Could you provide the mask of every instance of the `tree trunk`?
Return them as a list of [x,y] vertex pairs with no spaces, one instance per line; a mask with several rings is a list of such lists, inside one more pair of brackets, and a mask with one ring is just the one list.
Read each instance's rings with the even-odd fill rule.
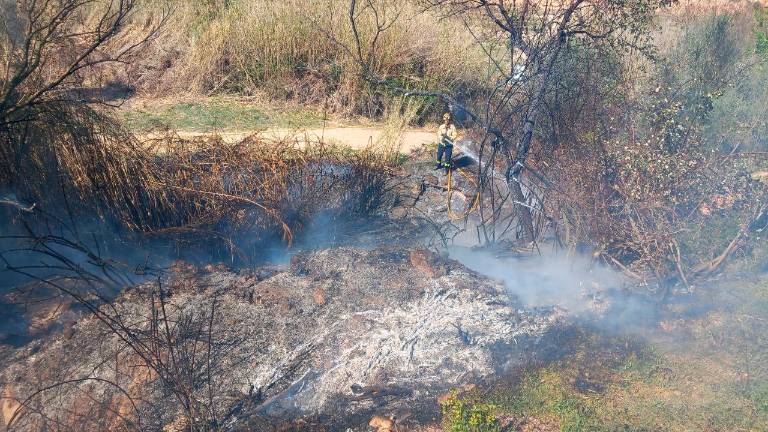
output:
[[[552,75],[555,64],[566,41],[565,35],[561,34],[554,51],[546,64],[540,86],[526,115],[521,137],[518,144],[515,158],[508,169],[508,174],[507,178],[510,189],[519,203],[526,202],[519,180],[519,176],[529,153],[535,127]],[[516,208],[520,211],[521,221],[524,234],[524,239],[528,241],[534,241],[535,236],[530,208],[524,205],[517,204]],[[576,2],[566,13],[559,28],[564,29],[576,7],[581,2]]]
[[522,226],[523,235],[522,239],[527,242],[533,242],[535,239],[535,234],[533,225],[533,221],[530,208],[525,205],[521,205],[526,203],[526,198],[523,193],[522,188],[519,182],[514,180],[510,182],[510,188],[517,203],[515,207],[520,216],[520,222]]

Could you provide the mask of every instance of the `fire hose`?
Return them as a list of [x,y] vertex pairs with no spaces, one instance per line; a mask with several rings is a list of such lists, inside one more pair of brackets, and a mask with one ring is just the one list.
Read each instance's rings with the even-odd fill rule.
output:
[[453,212],[451,204],[453,191],[452,182],[452,177],[453,169],[449,168],[447,174],[447,187],[448,191],[447,206],[449,218],[454,221],[464,219],[477,209],[480,201],[480,191],[476,180],[464,170],[460,168],[458,170],[461,175],[465,177],[468,181],[474,185],[477,189],[473,202],[469,209],[462,214],[458,214]]

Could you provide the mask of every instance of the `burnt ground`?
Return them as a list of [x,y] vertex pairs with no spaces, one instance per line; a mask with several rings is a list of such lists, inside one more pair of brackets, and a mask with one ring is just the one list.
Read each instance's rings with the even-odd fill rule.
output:
[[[529,362],[563,323],[563,312],[552,308],[526,310],[499,284],[465,268],[459,263],[423,250],[396,248],[368,249],[340,247],[296,255],[285,268],[269,267],[247,272],[209,271],[181,265],[162,282],[172,325],[208,319],[212,309],[212,400],[226,431],[291,424],[303,430],[367,430],[367,421],[374,413],[402,419],[403,427],[435,416],[436,397],[447,389],[492,378],[496,374]],[[31,342],[8,358],[2,374],[4,396],[20,400],[48,382],[72,382],[44,392],[28,401],[18,430],[35,430],[50,426],[52,421],[93,431],[108,424],[112,431],[130,426],[145,430],[160,430],[184,416],[157,376],[139,363],[124,341],[109,332],[104,323],[90,316],[77,322],[67,334],[57,334]],[[122,322],[133,322],[138,333],[150,331],[157,286],[149,283],[124,293],[112,304]],[[202,401],[211,395],[202,380],[195,392]],[[209,372],[206,361],[191,367],[201,375]],[[176,347],[190,343],[180,334],[174,341]]]
[[[106,317],[130,328],[119,337],[108,326],[58,294],[41,289],[38,301],[26,302],[22,320],[5,338],[17,345],[3,347],[0,377],[3,423],[14,422],[14,430],[111,430],[182,431],[187,420],[169,380],[180,380],[201,409],[215,414],[217,425],[224,430],[369,430],[368,422],[374,414],[395,420],[402,431],[433,422],[440,416],[437,398],[449,389],[477,383],[490,386],[501,377],[539,361],[558,357],[564,352],[563,335],[569,320],[564,310],[553,307],[527,308],[504,284],[473,271],[458,262],[428,250],[472,241],[473,218],[456,218],[471,206],[473,186],[464,176],[455,176],[450,197],[447,193],[445,173],[425,163],[413,163],[392,178],[391,188],[396,198],[393,208],[376,220],[317,219],[288,254],[281,248],[264,252],[285,263],[230,270],[224,265],[198,265],[178,261],[155,282],[129,289],[101,307]],[[164,367],[175,362],[178,371],[162,377],[130,345],[140,344]],[[168,336],[158,312],[161,296],[167,303]],[[17,304],[27,299],[5,297],[5,302]]]
[[[706,290],[659,308],[646,297],[615,293],[607,301],[587,301],[592,309],[581,316],[555,307],[531,307],[516,295],[515,279],[493,280],[424,246],[440,246],[451,239],[439,232],[461,233],[463,226],[438,210],[445,202],[444,175],[423,164],[396,181],[400,200],[387,216],[375,221],[326,224],[321,236],[300,238],[290,254],[282,249],[281,263],[232,270],[221,264],[195,265],[179,260],[157,280],[125,291],[101,309],[132,329],[126,341],[66,296],[33,284],[2,298],[15,309],[6,309],[5,344],[0,346],[0,412],[4,430],[185,431],[188,421],[168,378],[187,383],[198,405],[215,413],[218,428],[228,431],[369,431],[372,417],[395,423],[397,430],[437,431],[462,424],[441,414],[449,389],[458,389],[462,402],[448,402],[468,410],[491,406],[505,431],[595,430],[607,425],[634,430],[688,430],[686,424],[699,424],[703,430],[733,430],[732,401],[737,401],[745,425],[764,424],[763,378],[754,368],[765,347],[742,336],[744,324],[763,319],[760,311],[737,313],[720,310],[731,302],[706,298]],[[159,376],[127,343],[137,341],[153,347],[167,365],[173,351],[180,366],[175,376]],[[158,297],[165,298],[171,337],[158,337]]]

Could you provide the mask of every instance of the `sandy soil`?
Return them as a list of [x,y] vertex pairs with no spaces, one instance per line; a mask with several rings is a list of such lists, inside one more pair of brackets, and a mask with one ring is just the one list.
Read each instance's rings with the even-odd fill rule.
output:
[[[232,143],[237,142],[254,133],[259,133],[266,137],[276,139],[295,139],[301,143],[322,141],[328,144],[335,144],[359,150],[369,147],[388,149],[396,148],[400,152],[406,154],[425,145],[435,142],[435,133],[428,129],[412,129],[404,131],[400,137],[389,137],[383,129],[370,127],[332,127],[301,130],[276,128],[259,131],[244,131],[222,132],[217,133],[225,142]],[[209,135],[211,133],[199,132],[178,131],[178,135],[183,138],[192,138]],[[147,134],[145,138],[154,138],[155,134]]]

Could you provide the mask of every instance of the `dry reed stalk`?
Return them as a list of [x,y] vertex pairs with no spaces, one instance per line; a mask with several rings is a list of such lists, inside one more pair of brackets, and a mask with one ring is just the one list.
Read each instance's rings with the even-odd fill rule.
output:
[[[346,21],[348,2],[344,0],[316,1],[293,0],[280,2],[265,0],[235,0],[225,8],[217,8],[195,2],[176,2],[174,17],[147,57],[153,59],[152,65],[164,64],[140,73],[138,66],[133,84],[150,93],[187,92],[191,86],[193,93],[257,93],[266,91],[270,96],[310,104],[323,104],[329,111],[347,114],[382,114],[388,101],[385,96],[372,91],[360,79],[359,66],[324,32],[333,31],[334,37],[349,44],[353,37]],[[468,89],[483,87],[481,80],[487,73],[487,60],[459,19],[439,19],[435,11],[423,11],[416,1],[394,2],[403,10],[402,18],[379,40],[375,68],[380,76],[403,76],[415,87],[463,88]],[[368,42],[374,32],[371,23],[361,23],[362,37]],[[156,6],[149,4],[135,22],[139,25],[144,15],[151,16]]]

